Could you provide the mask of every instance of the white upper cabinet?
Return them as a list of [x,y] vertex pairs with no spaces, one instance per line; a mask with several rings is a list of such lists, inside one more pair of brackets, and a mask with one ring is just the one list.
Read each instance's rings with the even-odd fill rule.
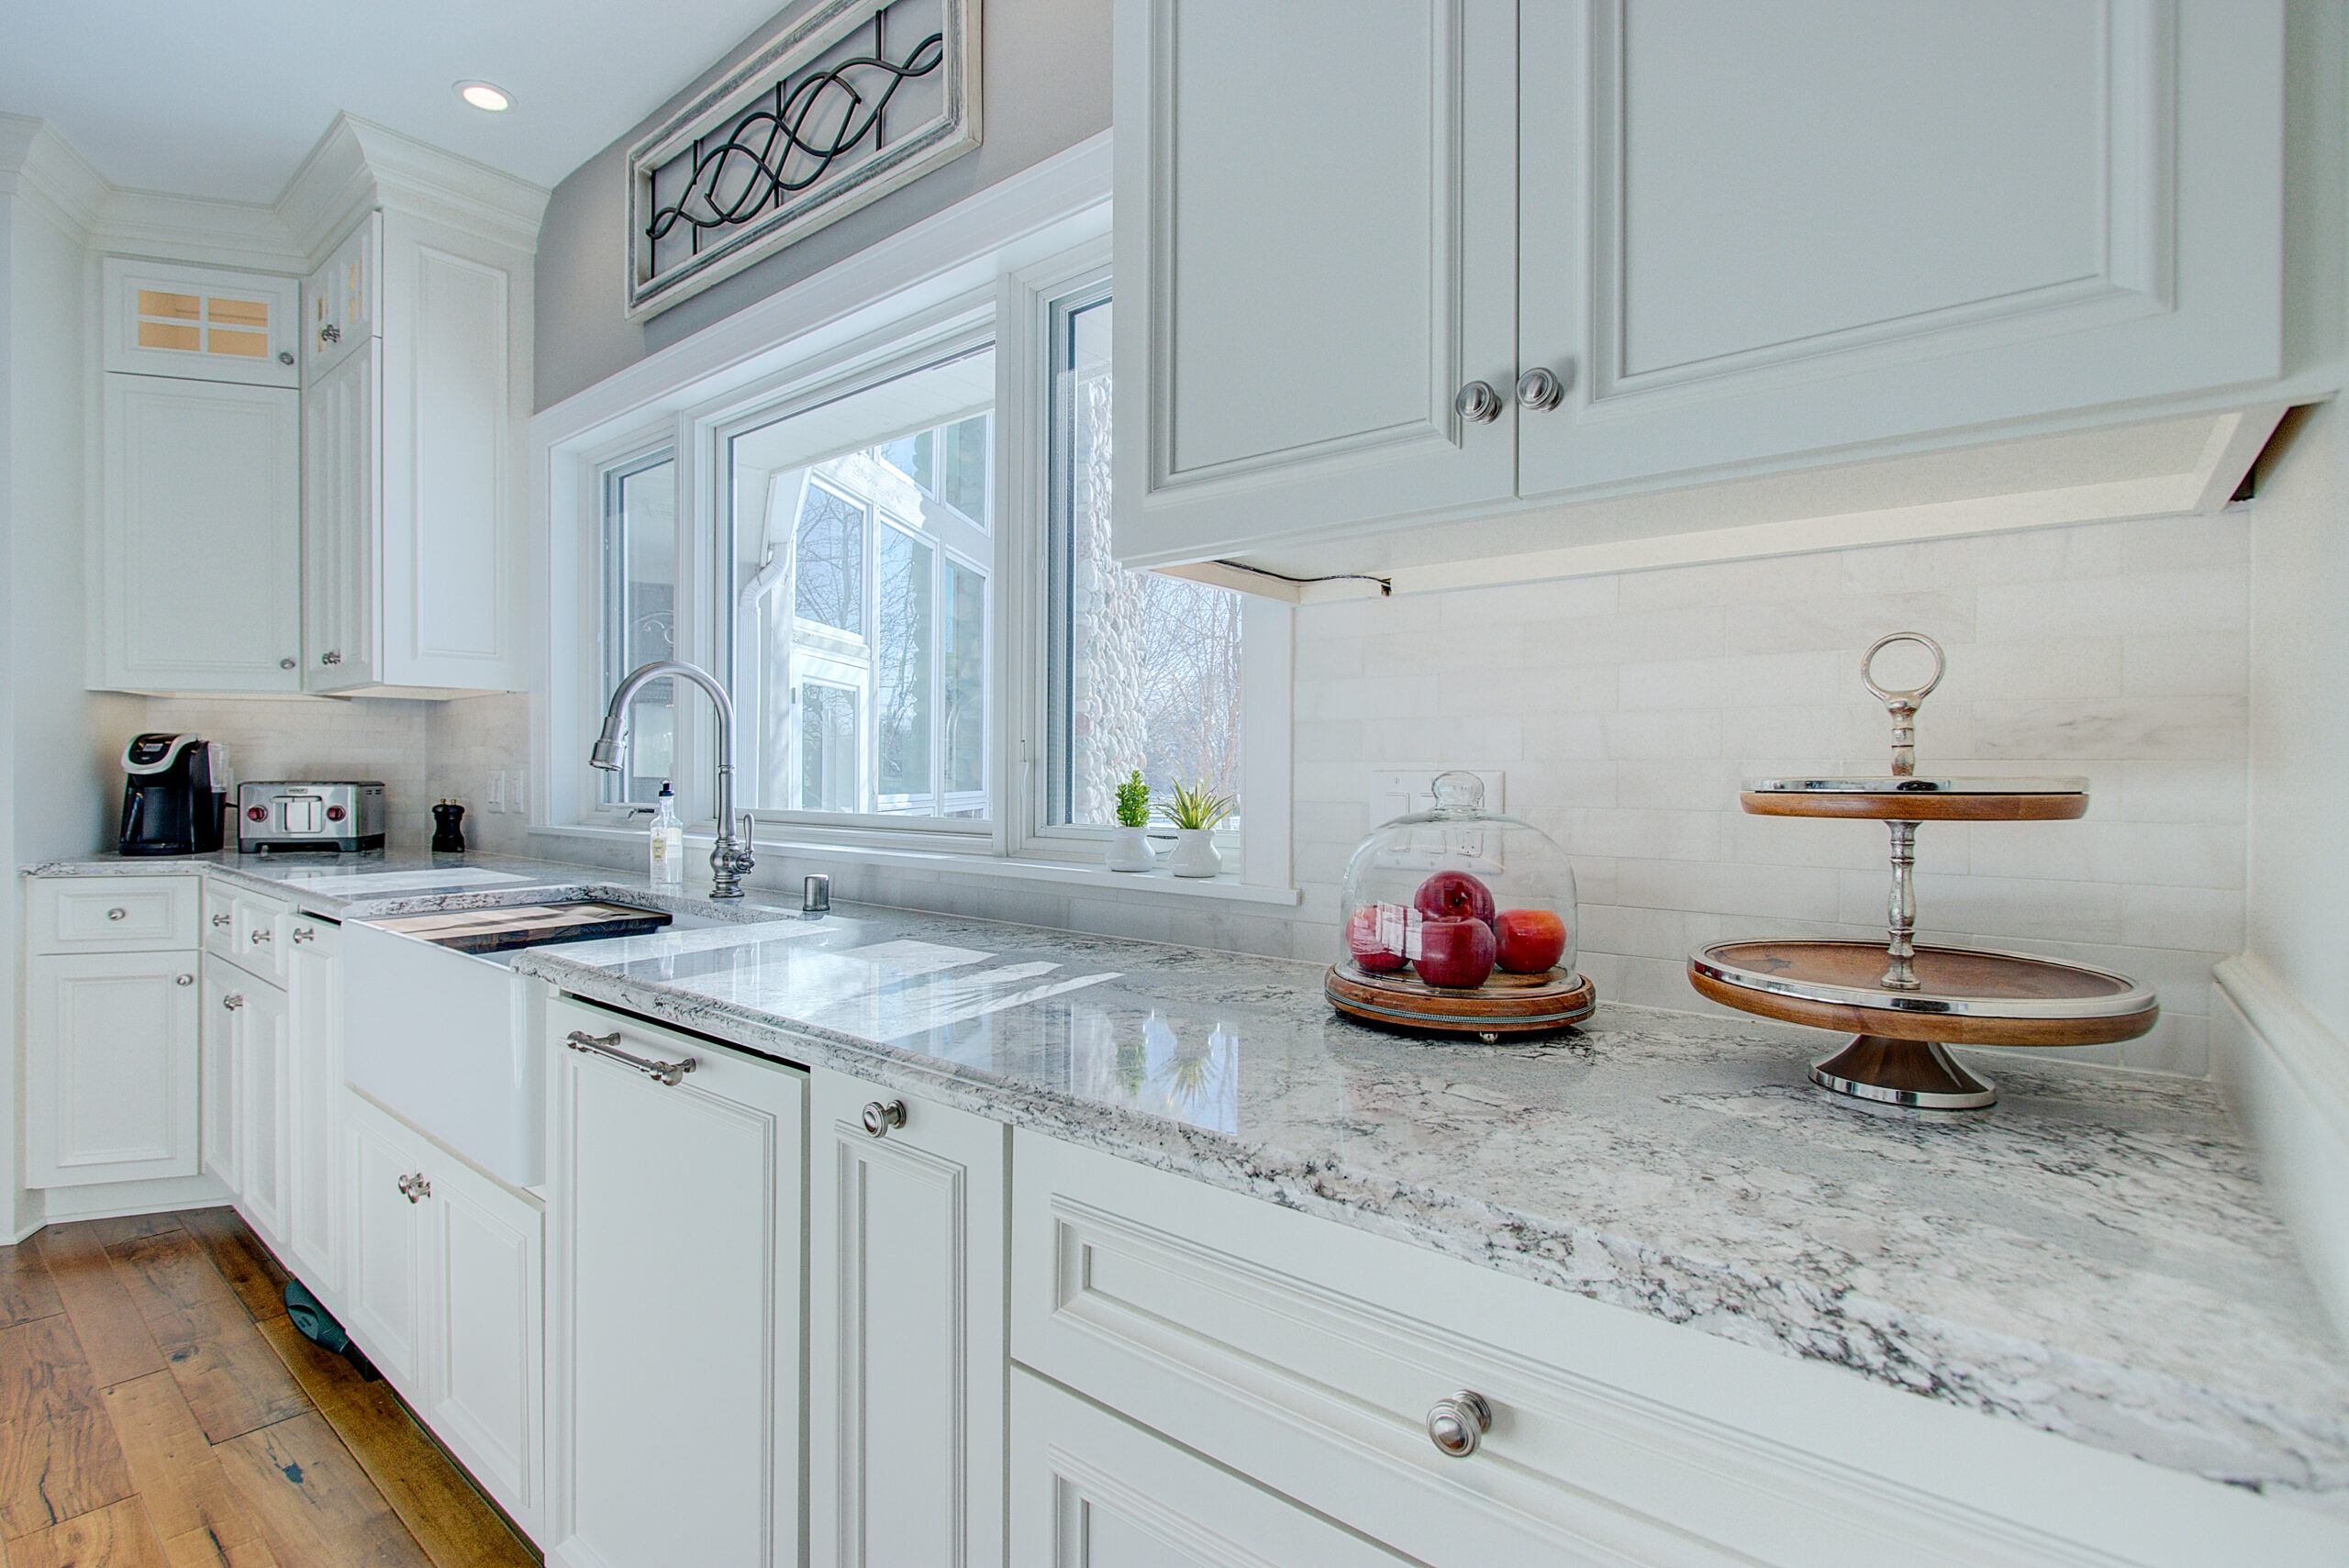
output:
[[91,600],[98,628],[94,686],[129,691],[295,692],[301,688],[300,399],[294,389],[108,373],[105,377],[100,591]]
[[415,695],[519,688],[525,682],[518,603],[523,483],[518,446],[528,411],[531,256],[525,251],[394,211],[367,216],[307,286],[310,348],[317,350],[305,399],[306,689],[315,692],[391,691]]
[[381,213],[371,213],[350,232],[326,261],[303,283],[301,292],[302,373],[305,384],[310,384],[378,334],[378,258],[381,253],[383,221]]
[[1506,395],[1516,366],[1515,6],[1507,0],[1408,0],[1264,6],[1247,0],[1123,0],[1119,9],[1116,479],[1119,555],[1152,561],[1213,555],[1257,538],[1374,516],[1503,501],[1514,493],[1514,419],[1504,402],[1484,421],[1454,411],[1461,388],[1478,380]]
[[[1568,0],[1520,6],[1502,0],[1119,1],[1117,17],[1118,250],[1116,552],[1130,566],[1245,556],[1294,572],[1361,570],[1553,550],[1600,539],[2000,494],[1995,476],[1965,495],[1925,460],[1952,448],[2062,432],[2110,443],[2120,425],[2193,415],[2185,457],[2140,440],[2142,476],[2180,476],[2161,496],[2113,492],[2125,514],[2221,504],[2288,399],[2284,249],[2286,89],[2283,0],[1995,0],[1956,8],[1925,0]],[[1917,473],[1873,473],[1798,501],[1766,495],[1634,513],[1623,498],[1915,456]],[[2084,445],[2076,473],[2117,461]],[[2330,108],[2299,105],[2312,138]],[[2217,428],[2257,406],[2266,425]],[[2235,468],[2195,465],[2206,444]]]
[[104,365],[110,372],[284,387],[297,386],[301,372],[296,361],[298,284],[294,278],[110,257],[102,261]]
[[1569,372],[1573,384],[1557,407],[1521,415],[1519,488],[1529,497],[2266,380],[2280,373],[2283,6],[2143,0],[1990,0],[1965,6],[1877,0],[1756,6],[1741,0],[1604,0],[1586,6],[1528,6],[1521,19],[1520,363]]

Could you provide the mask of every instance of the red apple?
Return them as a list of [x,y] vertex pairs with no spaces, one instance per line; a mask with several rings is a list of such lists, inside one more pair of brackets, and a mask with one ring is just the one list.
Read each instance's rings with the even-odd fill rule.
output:
[[1419,951],[1414,962],[1419,977],[1430,985],[1471,990],[1484,984],[1493,970],[1496,944],[1491,927],[1479,918],[1426,918],[1419,928]]
[[1547,909],[1520,908],[1500,911],[1495,920],[1497,967],[1506,972],[1529,974],[1544,973],[1556,964],[1563,955],[1568,940],[1564,921],[1557,913]]
[[1496,906],[1490,889],[1477,878],[1462,871],[1447,870],[1435,873],[1421,884],[1412,900],[1416,908],[1431,920],[1441,917],[1475,919],[1490,926],[1494,918]]
[[1359,968],[1375,973],[1393,972],[1403,968],[1411,948],[1419,918],[1416,911],[1401,904],[1381,903],[1358,906],[1349,918],[1345,935],[1348,949]]

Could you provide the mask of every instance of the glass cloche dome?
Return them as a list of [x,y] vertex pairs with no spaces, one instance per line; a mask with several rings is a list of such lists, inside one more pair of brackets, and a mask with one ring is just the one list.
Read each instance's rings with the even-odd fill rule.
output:
[[1589,1014],[1590,988],[1578,973],[1577,912],[1575,875],[1566,854],[1545,832],[1520,819],[1484,810],[1482,783],[1474,773],[1453,771],[1433,779],[1434,809],[1389,820],[1365,838],[1350,861],[1342,887],[1338,951],[1326,987],[1339,1009],[1369,1021],[1408,1029],[1494,1037],[1562,1027]]

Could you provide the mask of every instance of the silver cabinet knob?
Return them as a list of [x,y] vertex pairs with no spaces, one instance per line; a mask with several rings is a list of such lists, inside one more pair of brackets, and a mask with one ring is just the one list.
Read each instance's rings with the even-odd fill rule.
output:
[[321,326],[318,329],[318,335],[322,342],[330,344],[339,342],[341,335],[339,326],[329,323]]
[[128,913],[127,908],[120,906],[109,907],[106,913],[106,917],[111,922],[118,922],[126,918]]
[[863,1112],[862,1120],[864,1130],[872,1137],[882,1138],[892,1129],[905,1127],[907,1119],[907,1106],[902,1099],[886,1102],[874,1101],[867,1104]]
[[1455,413],[1464,419],[1474,423],[1488,423],[1497,418],[1503,407],[1502,398],[1488,383],[1479,380],[1471,382],[1461,388],[1454,400]]
[[1480,1394],[1464,1389],[1436,1402],[1427,1414],[1426,1424],[1430,1438],[1439,1451],[1451,1458],[1468,1458],[1475,1453],[1493,1421],[1490,1405]]
[[295,363],[295,355],[290,350],[281,350],[277,356],[278,362],[284,365],[290,366]]
[[1562,402],[1566,383],[1550,368],[1538,366],[1521,375],[1515,388],[1518,402],[1527,409],[1539,412],[1553,409]]
[[338,651],[330,651],[320,655],[320,662],[322,665],[336,665],[341,662],[342,657]]
[[297,667],[297,662],[290,657],[280,659],[279,667],[283,670],[292,671]]
[[312,928],[294,928],[291,933],[292,941],[298,944],[315,940],[316,930]]
[[232,923],[233,917],[232,914],[224,912],[213,914],[210,917],[211,923],[216,929],[228,927]]
[[226,1010],[236,1010],[244,1006],[244,999],[241,994],[230,994],[221,997],[221,1004]]
[[195,975],[188,973],[183,973],[175,976],[175,984],[184,987],[191,985],[195,983]]

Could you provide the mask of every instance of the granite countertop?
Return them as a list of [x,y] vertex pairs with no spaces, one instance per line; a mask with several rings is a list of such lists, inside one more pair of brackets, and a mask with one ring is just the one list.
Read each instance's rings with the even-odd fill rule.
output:
[[1859,1108],[1813,1089],[1804,1071],[1829,1036],[1766,1023],[1606,1005],[1579,1031],[1542,1042],[1437,1045],[1340,1019],[1321,998],[1319,966],[848,905],[820,920],[755,906],[727,909],[598,869],[471,857],[457,878],[419,855],[304,864],[226,856],[192,862],[87,861],[27,868],[36,875],[132,874],[210,868],[328,915],[364,916],[560,895],[651,900],[730,924],[516,952],[513,967],[573,993],[802,1064],[823,1065],[1588,1296],[2150,1461],[2349,1516],[2349,1363],[2222,1103],[2206,1082],[1969,1051],[2000,1085],[2000,1105],[1982,1117],[1935,1118]]

